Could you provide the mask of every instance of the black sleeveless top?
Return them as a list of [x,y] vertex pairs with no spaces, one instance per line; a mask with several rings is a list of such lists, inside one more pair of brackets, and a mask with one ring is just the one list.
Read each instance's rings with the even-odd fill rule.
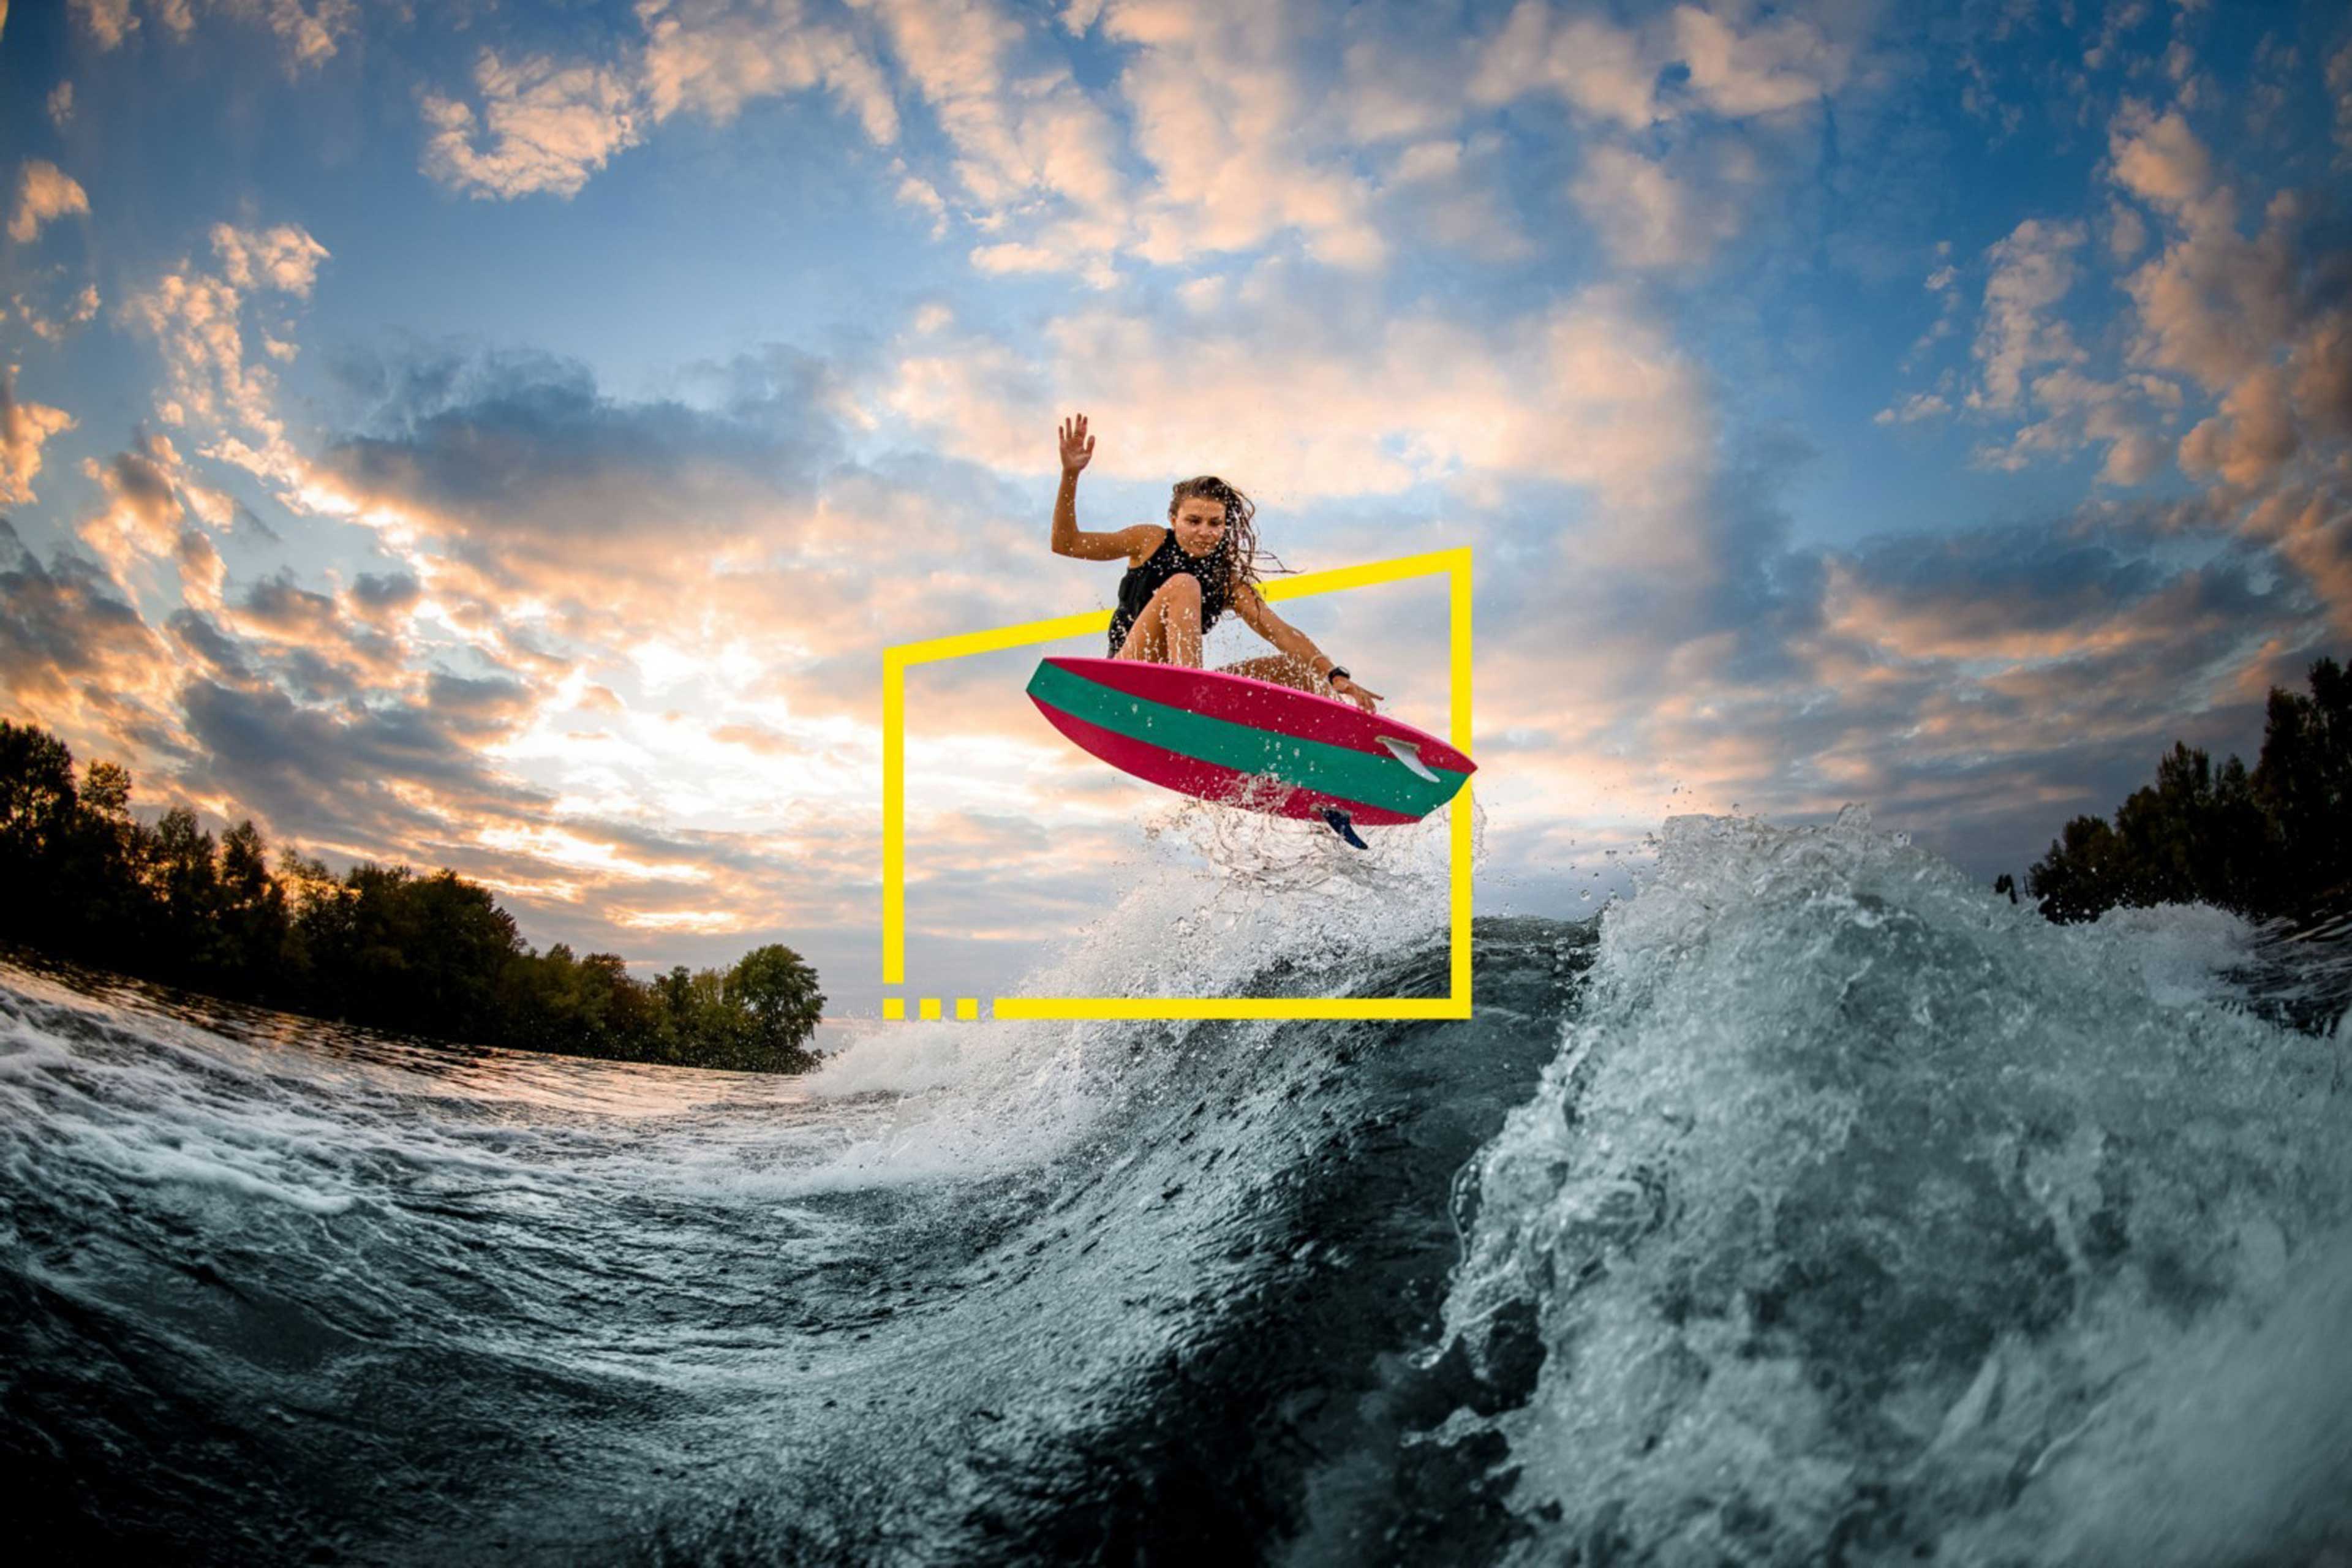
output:
[[1171,527],[1157,550],[1139,566],[1131,567],[1120,580],[1118,608],[1110,623],[1108,653],[1116,657],[1136,620],[1153,595],[1171,576],[1190,573],[1201,583],[1202,595],[1202,633],[1206,633],[1230,604],[1231,571],[1226,538],[1206,556],[1195,557],[1184,552]]

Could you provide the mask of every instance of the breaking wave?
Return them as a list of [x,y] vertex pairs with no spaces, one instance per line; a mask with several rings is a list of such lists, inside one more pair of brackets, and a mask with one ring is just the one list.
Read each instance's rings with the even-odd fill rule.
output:
[[[1450,1021],[911,1025],[874,1031],[797,1081],[430,1047],[30,965],[0,968],[0,1459],[19,1485],[26,1527],[112,1550],[203,1561],[1261,1561],[1292,1563],[2275,1563],[2352,1545],[2352,1110],[2341,974],[2327,954],[2201,909],[2052,928],[1855,815],[1814,830],[1696,817],[1669,823],[1639,891],[1593,921],[1480,920],[1474,1018]],[[1359,866],[1181,822],[1125,905],[1028,984],[1037,994],[1435,995],[1447,985],[1442,841]]]

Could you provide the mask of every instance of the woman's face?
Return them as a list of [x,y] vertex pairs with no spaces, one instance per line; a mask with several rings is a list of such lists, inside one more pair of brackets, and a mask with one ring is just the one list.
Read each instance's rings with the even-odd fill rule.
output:
[[1171,522],[1180,546],[1188,555],[1203,556],[1211,552],[1223,542],[1225,532],[1225,509],[1222,503],[1206,498],[1186,496],[1178,504]]

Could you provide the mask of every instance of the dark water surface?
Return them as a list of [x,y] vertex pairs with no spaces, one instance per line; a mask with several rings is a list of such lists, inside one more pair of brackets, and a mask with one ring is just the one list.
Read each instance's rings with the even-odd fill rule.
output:
[[[1597,921],[1480,921],[1470,1022],[906,1026],[864,1037],[816,1075],[795,1081],[426,1047],[23,966],[0,968],[0,1456],[17,1523],[89,1556],[223,1562],[1815,1563],[2313,1563],[2352,1546],[2352,1052],[2330,963],[2206,910],[2144,911],[2080,930],[2052,929],[1859,819],[1802,833],[1695,819],[1671,825],[1643,890]],[[1389,889],[1286,959],[1180,977],[1234,994],[1437,994],[1446,984],[1442,918]],[[1163,905],[1164,926],[1094,942],[1040,990],[1098,994],[1206,948],[1248,952],[1253,930],[1322,889],[1302,886]]]

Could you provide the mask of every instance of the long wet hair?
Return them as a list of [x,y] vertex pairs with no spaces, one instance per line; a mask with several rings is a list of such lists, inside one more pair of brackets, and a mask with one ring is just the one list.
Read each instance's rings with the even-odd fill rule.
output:
[[1254,525],[1255,504],[1239,489],[1213,475],[1202,475],[1180,481],[1173,486],[1168,512],[1171,524],[1183,500],[1202,499],[1217,502],[1224,508],[1225,531],[1218,548],[1228,556],[1234,587],[1260,583],[1259,561],[1263,558],[1277,574],[1290,571],[1276,556],[1261,548]]

